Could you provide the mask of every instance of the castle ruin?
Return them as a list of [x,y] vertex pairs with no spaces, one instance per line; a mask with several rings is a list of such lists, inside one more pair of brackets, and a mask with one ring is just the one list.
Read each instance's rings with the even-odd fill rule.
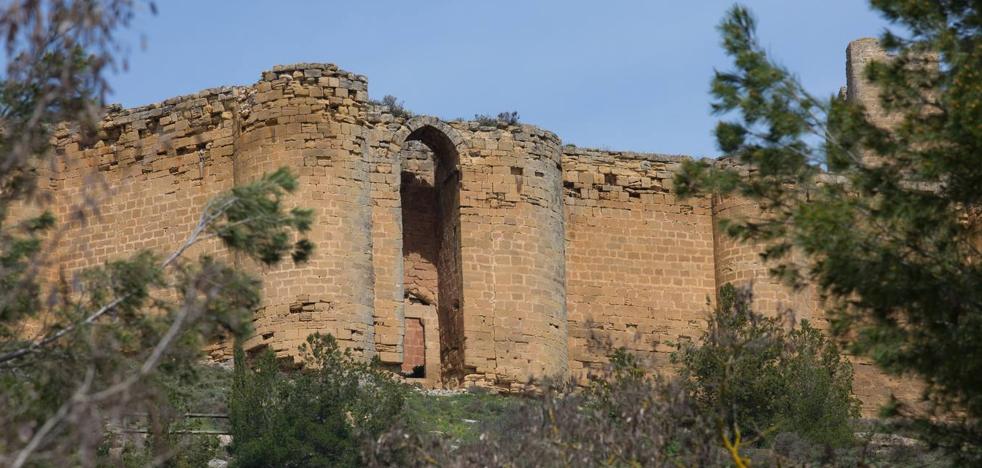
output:
[[[209,198],[285,165],[299,176],[300,187],[290,202],[316,211],[310,238],[317,246],[309,263],[265,268],[232,256],[214,239],[195,247],[192,254],[209,253],[255,273],[263,282],[263,304],[254,317],[255,334],[245,344],[247,349],[269,348],[286,357],[312,332],[329,332],[355,353],[374,357],[433,386],[446,382],[520,389],[531,380],[547,377],[583,378],[603,368],[612,349],[623,346],[650,359],[659,369],[669,370],[670,343],[698,336],[721,284],[754,282],[756,306],[766,313],[789,307],[801,318],[824,322],[814,290],[790,291],[770,279],[755,247],[730,240],[717,229],[720,218],[759,215],[752,203],[711,197],[679,200],[672,189],[673,172],[684,157],[576,148],[539,127],[401,116],[369,100],[367,78],[324,63],[276,66],[253,85],[218,88],[130,110],[114,109],[106,116],[97,142],[84,142],[78,134],[64,129],[56,135],[61,167],[42,171],[41,189],[52,196],[54,213],[69,228],[55,256],[65,276],[141,249],[169,252],[184,239]],[[912,393],[910,383],[883,376],[868,362],[856,360],[856,391],[869,411],[893,393]],[[867,39],[848,48],[849,99],[876,101],[856,70],[878,52]],[[65,220],[71,206],[78,203],[93,173],[104,181],[99,215],[85,220]],[[228,352],[227,342],[211,348],[217,358]]]

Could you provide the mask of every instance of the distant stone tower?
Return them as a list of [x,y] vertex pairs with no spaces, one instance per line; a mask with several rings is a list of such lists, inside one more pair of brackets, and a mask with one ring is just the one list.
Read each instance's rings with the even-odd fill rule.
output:
[[846,99],[862,104],[866,109],[873,121],[885,126],[889,126],[896,123],[896,117],[891,116],[883,110],[878,89],[866,79],[865,69],[868,64],[874,61],[884,62],[890,60],[890,56],[880,45],[877,39],[871,38],[862,38],[849,43],[846,52],[847,59],[846,64],[847,83],[846,88]]

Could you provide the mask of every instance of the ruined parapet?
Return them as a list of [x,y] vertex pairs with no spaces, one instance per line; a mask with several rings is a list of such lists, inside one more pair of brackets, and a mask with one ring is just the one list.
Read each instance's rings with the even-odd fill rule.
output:
[[238,118],[240,125],[236,138],[236,183],[246,183],[285,165],[299,176],[299,188],[288,203],[314,209],[314,221],[308,237],[317,247],[307,264],[295,265],[288,262],[260,270],[263,281],[263,303],[255,318],[255,336],[246,342],[247,350],[266,345],[278,352],[295,354],[297,346],[313,332],[331,333],[344,346],[366,356],[374,355],[370,198],[364,129],[358,118],[367,101],[366,79],[326,64],[300,64],[278,67],[263,73],[262,80],[249,90],[240,107]]

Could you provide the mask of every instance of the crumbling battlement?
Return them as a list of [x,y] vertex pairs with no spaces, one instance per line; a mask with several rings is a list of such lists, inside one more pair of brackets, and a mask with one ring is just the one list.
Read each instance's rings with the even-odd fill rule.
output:
[[[603,368],[612,349],[622,346],[647,357],[665,371],[672,342],[697,337],[720,284],[753,282],[762,307],[792,307],[807,316],[818,313],[820,305],[810,292],[792,292],[771,281],[755,247],[737,243],[719,234],[720,217],[757,215],[752,204],[711,198],[677,199],[671,181],[683,157],[565,147],[557,135],[533,126],[442,120],[433,117],[398,115],[368,99],[368,79],[327,64],[295,64],[266,71],[255,85],[218,88],[129,110],[112,107],[95,137],[64,128],[56,134],[57,164],[41,169],[42,186],[67,231],[57,248],[52,280],[142,249],[168,252],[181,243],[209,198],[285,165],[298,175],[300,188],[287,202],[314,209],[315,223],[310,234],[317,250],[308,264],[264,267],[230,256],[216,240],[205,242],[190,253],[216,255],[263,279],[263,304],[254,316],[255,335],[246,342],[247,349],[271,348],[281,355],[295,355],[298,346],[312,331],[327,332],[358,354],[377,357],[429,385],[489,385],[516,389],[543,377],[570,377],[583,381]],[[859,394],[872,406],[903,385],[861,368]],[[227,355],[228,343],[217,343],[211,349],[216,359]]]

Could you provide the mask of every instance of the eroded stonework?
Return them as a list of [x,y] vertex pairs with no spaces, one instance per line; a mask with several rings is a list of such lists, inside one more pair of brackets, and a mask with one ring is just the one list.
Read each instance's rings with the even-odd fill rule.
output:
[[[820,304],[811,290],[794,293],[771,281],[755,247],[732,242],[717,230],[720,217],[757,215],[755,207],[742,201],[705,198],[678,200],[672,188],[673,173],[684,157],[564,147],[558,136],[530,125],[496,125],[395,115],[368,100],[367,78],[324,64],[277,66],[254,85],[214,89],[135,109],[110,111],[97,140],[87,142],[67,129],[56,134],[61,165],[43,171],[43,189],[53,197],[56,215],[67,215],[95,174],[101,177],[100,215],[73,221],[57,252],[57,273],[67,276],[139,249],[170,251],[187,235],[207,199],[285,165],[299,176],[300,188],[289,203],[315,209],[315,223],[310,236],[317,249],[309,264],[265,268],[231,256],[217,241],[205,242],[190,253],[218,256],[263,279],[263,305],[254,315],[255,334],[246,343],[247,350],[267,347],[286,357],[312,332],[328,332],[357,354],[376,357],[429,385],[487,385],[519,389],[536,378],[567,377],[582,380],[603,368],[612,349],[623,346],[650,359],[659,369],[668,371],[669,343],[699,335],[720,284],[754,282],[758,307],[767,312],[792,307],[799,316],[821,322]],[[912,393],[911,385],[879,375],[868,363],[858,362],[856,391],[871,409],[892,393]],[[850,96],[868,96],[850,72]],[[216,359],[227,355],[227,342],[210,348]]]

